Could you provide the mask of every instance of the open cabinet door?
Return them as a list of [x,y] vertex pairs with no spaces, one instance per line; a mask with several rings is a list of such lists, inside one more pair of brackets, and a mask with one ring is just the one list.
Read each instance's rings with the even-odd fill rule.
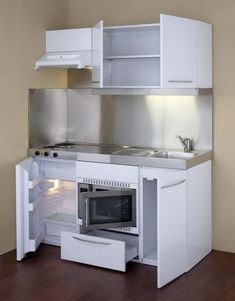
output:
[[92,87],[97,88],[102,88],[103,86],[103,21],[99,21],[92,29]]
[[197,84],[198,70],[197,71],[198,54],[197,29],[197,21],[184,18],[166,15],[160,15],[161,59],[161,88],[196,88]]
[[157,284],[158,288],[162,287],[185,272],[186,272],[186,171],[178,171],[172,174],[169,174],[158,179],[158,196],[157,215],[158,219],[157,230],[157,253],[158,263]]
[[32,158],[28,158],[16,165],[16,222],[17,244],[17,261],[21,260],[25,257],[26,253],[32,251],[36,251],[36,250],[43,238],[44,230],[41,224],[40,213],[40,204],[41,200],[40,189],[39,184],[41,180],[38,164]]

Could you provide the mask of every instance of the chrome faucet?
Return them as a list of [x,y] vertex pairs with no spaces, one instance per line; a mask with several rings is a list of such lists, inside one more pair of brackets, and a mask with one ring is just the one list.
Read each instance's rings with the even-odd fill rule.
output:
[[178,138],[182,145],[183,145],[185,153],[186,152],[188,152],[193,150],[193,143],[192,139],[187,138],[183,138],[179,135],[174,136],[177,138]]

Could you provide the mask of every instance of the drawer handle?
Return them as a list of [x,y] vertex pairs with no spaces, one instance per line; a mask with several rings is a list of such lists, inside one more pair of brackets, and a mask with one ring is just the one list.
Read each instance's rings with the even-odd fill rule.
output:
[[111,245],[111,243],[105,242],[91,241],[86,239],[82,239],[74,236],[71,237],[75,239],[76,239],[76,240],[88,243],[99,245]]
[[185,180],[182,180],[172,184],[161,186],[161,189],[164,189],[179,185],[185,182],[187,180],[183,179]]
[[168,80],[169,83],[193,83],[193,81],[189,80]]

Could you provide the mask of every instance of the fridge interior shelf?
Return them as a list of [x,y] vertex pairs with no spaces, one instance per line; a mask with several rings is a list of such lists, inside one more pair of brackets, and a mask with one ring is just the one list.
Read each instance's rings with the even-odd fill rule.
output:
[[33,189],[40,183],[42,179],[40,178],[36,178],[38,179],[29,180],[28,183],[29,189]]
[[57,212],[53,214],[44,219],[45,223],[46,233],[47,235],[60,236],[61,231],[74,232],[76,228],[76,219],[75,215],[70,214],[61,212]]
[[38,207],[40,204],[42,200],[41,196],[40,198],[39,198],[34,201],[29,203],[29,211],[31,212],[38,208]]
[[44,228],[41,228],[39,232],[34,238],[30,239],[29,240],[29,251],[34,252],[32,251],[36,251],[37,248],[41,242],[44,236]]

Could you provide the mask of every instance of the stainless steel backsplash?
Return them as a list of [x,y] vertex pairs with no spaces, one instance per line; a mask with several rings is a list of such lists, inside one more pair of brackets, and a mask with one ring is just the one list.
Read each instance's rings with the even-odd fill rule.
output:
[[30,89],[29,92],[29,146],[33,146],[46,145],[58,143],[67,140],[67,100],[68,102],[67,93],[67,89]]
[[134,96],[122,96],[92,95],[91,89],[46,89],[44,90],[30,90],[29,111],[29,140],[30,146],[62,142],[66,140],[79,142],[105,143],[149,147],[157,147],[182,148],[175,136],[176,134],[194,139],[196,149],[212,149],[212,97],[210,96]]

